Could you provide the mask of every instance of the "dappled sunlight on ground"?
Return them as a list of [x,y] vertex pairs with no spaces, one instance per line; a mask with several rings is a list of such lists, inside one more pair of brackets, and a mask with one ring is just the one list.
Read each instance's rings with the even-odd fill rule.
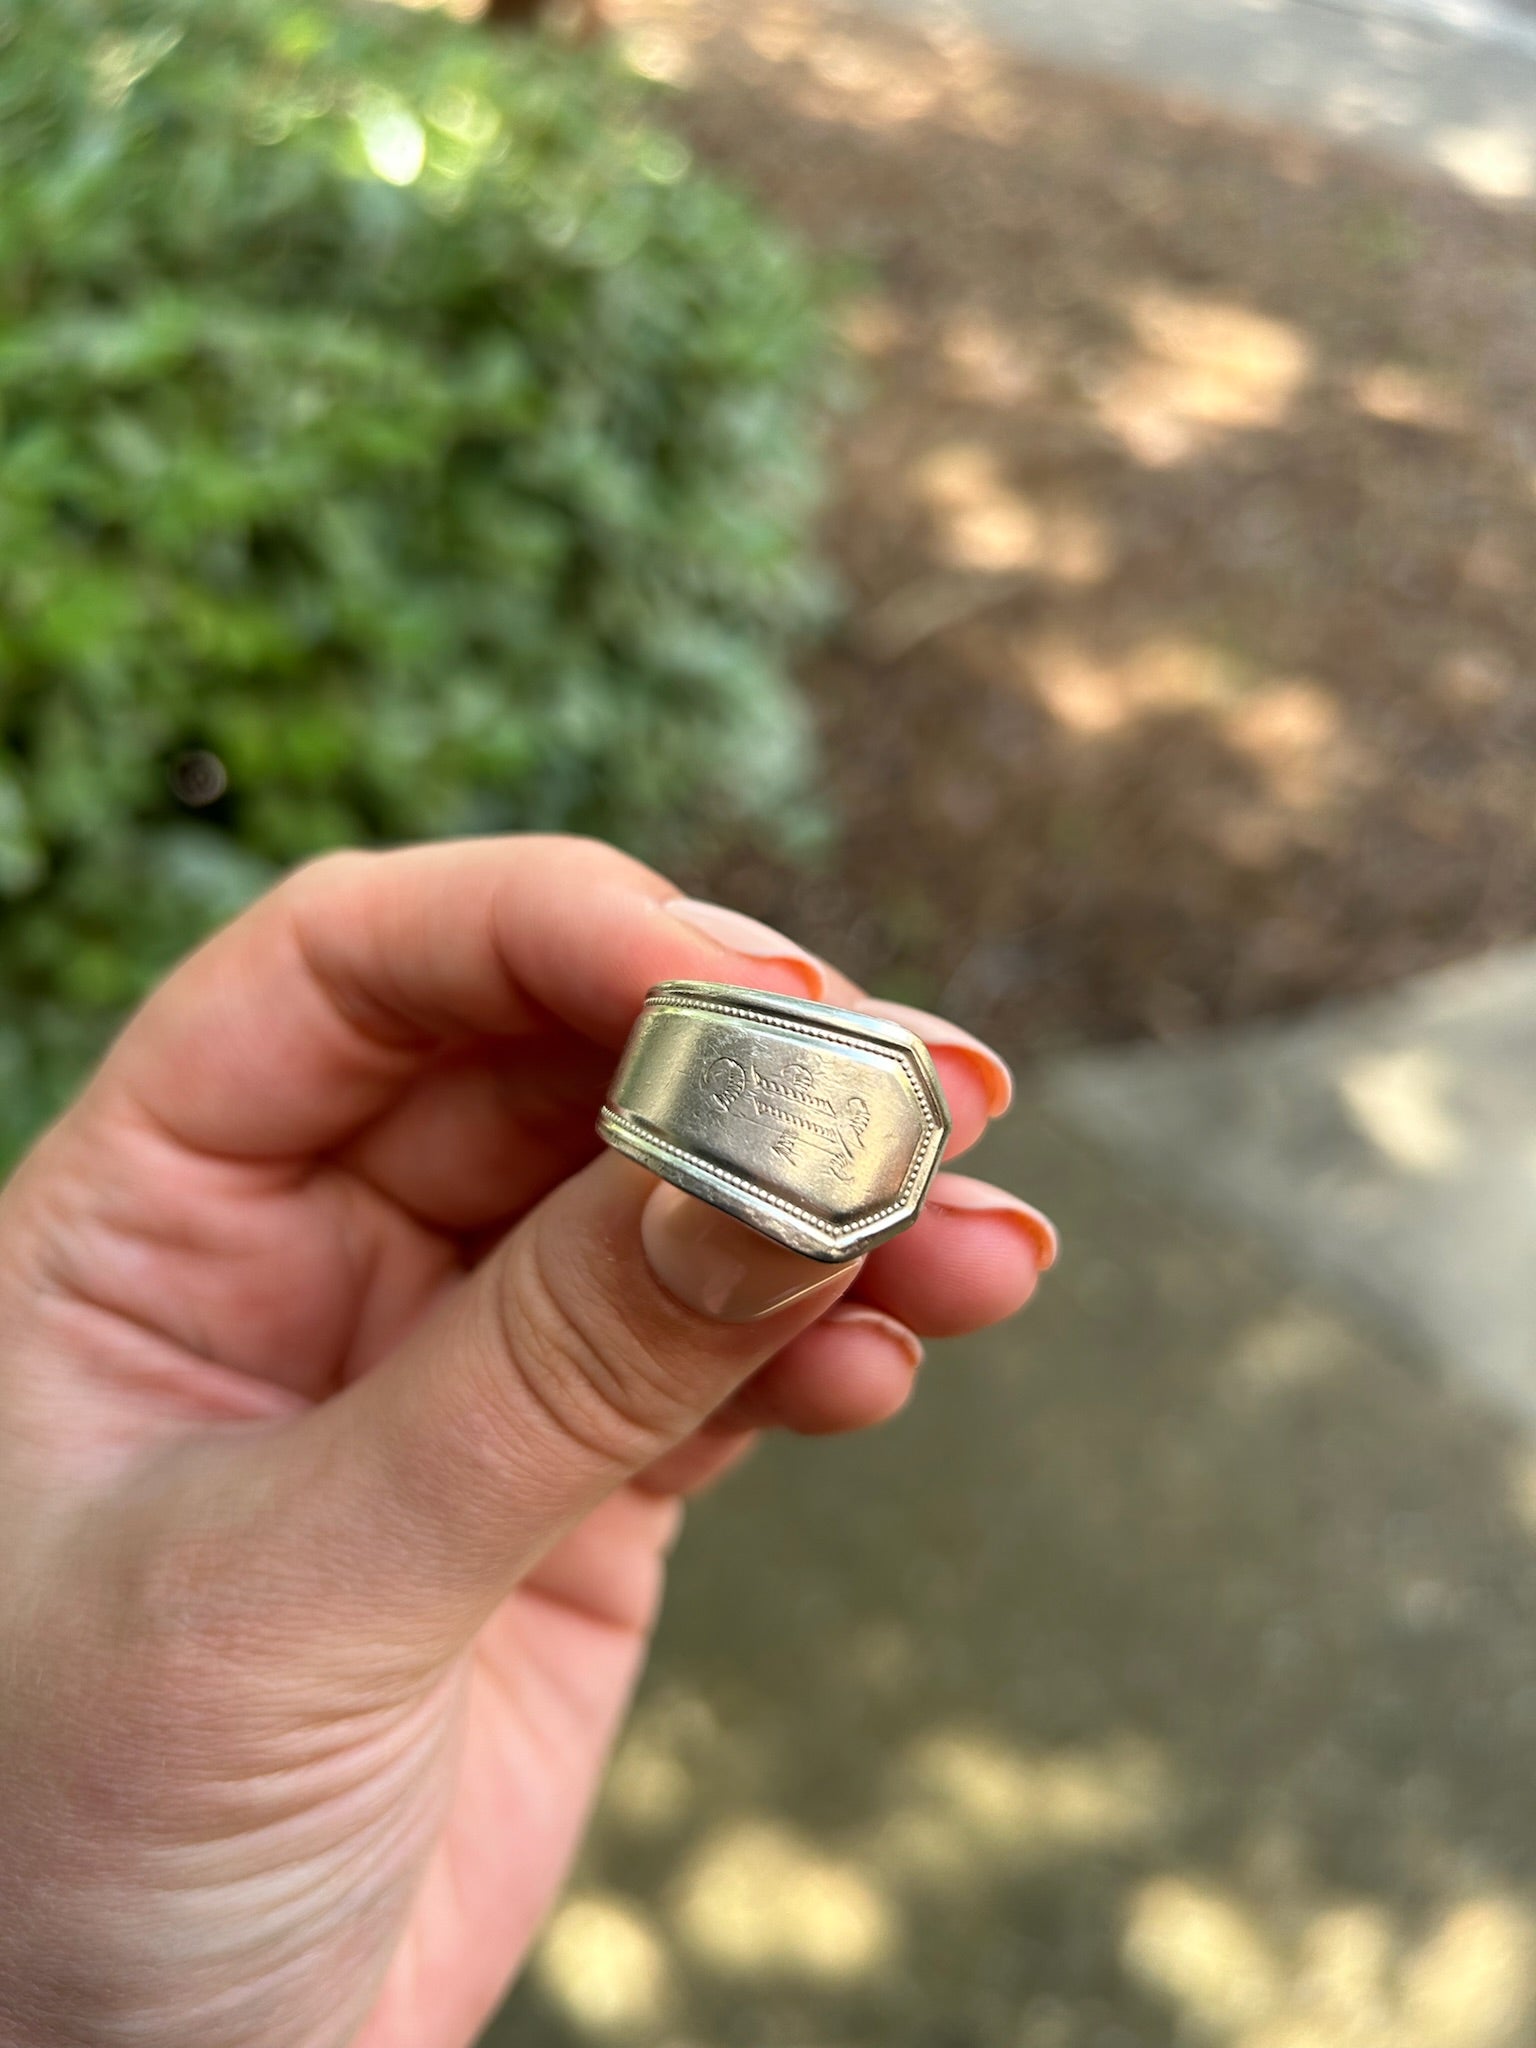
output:
[[1339,1096],[1353,1126],[1398,1169],[1416,1175],[1432,1176],[1453,1170],[1467,1154],[1466,1136],[1455,1108],[1456,1076],[1448,1062],[1430,1047],[1411,1047],[1389,1052],[1362,1054],[1347,1065],[1339,1077]]
[[1127,322],[1140,352],[1110,376],[1098,398],[1098,417],[1134,459],[1156,468],[1188,460],[1215,447],[1225,431],[1281,427],[1301,392],[1311,366],[1311,348],[1297,328],[1230,303],[1150,288],[1131,294],[1126,305]]
[[1025,679],[1063,725],[1086,738],[1120,731],[1138,721],[1164,712],[1222,706],[1245,691],[1248,679],[1230,652],[1217,644],[1178,634],[1155,634],[1130,647],[1095,655],[1087,643],[1053,632],[1021,647]]
[[892,992],[953,1009],[1019,1054],[1082,1039],[1177,1032],[1378,984],[1536,925],[1536,304],[1536,220],[1302,135],[1266,131],[1021,61],[952,17],[920,27],[834,0],[775,0],[741,13],[719,0],[615,0],[614,17],[645,70],[686,87],[676,115],[702,156],[744,179],[855,270],[844,323],[868,401],[840,432],[833,539],[849,607],[833,643],[807,666],[845,835],[828,872],[810,881],[747,845],[687,879],[801,932]]
[[1495,200],[1524,200],[1536,193],[1536,159],[1527,135],[1498,127],[1448,128],[1437,139],[1434,154],[1440,165],[1476,194]]
[[1424,1348],[1426,1363],[1488,1400],[1518,1429],[1536,1418],[1536,1252],[1531,1231],[1536,1182],[1536,948],[1526,944],[1415,980],[1368,1002],[1329,1006],[1310,1018],[1113,1055],[1091,1053],[1056,1063],[1042,1084],[1065,1115],[1113,1145],[1121,1162],[1213,1216],[1246,1218],[1306,1274],[1321,1276]]
[[[1012,336],[983,310],[962,311],[944,324],[939,344],[944,358],[952,372],[951,390],[957,398],[987,406],[1011,406],[1039,396],[1041,369]],[[855,327],[848,328],[849,338],[857,349],[864,347]]]
[[1026,1868],[1094,1849],[1136,1844],[1168,1824],[1175,1802],[1165,1760],[1153,1749],[1131,1740],[1116,1740],[1099,1749],[1034,1755],[985,1732],[939,1730],[922,1736],[892,1768],[895,1791],[891,1812],[880,1822],[874,1851],[877,1865],[901,1870],[905,1864],[917,1878],[940,1871],[961,1887],[991,1869]]
[[634,1902],[601,1893],[578,1891],[560,1903],[540,1945],[535,1976],[552,2004],[583,2032],[594,2037],[648,2035],[666,2018],[676,1996],[668,1950],[644,1912]]
[[1108,533],[1092,514],[1061,504],[1041,507],[1006,482],[991,451],[976,442],[955,441],[936,446],[916,467],[913,482],[916,496],[928,506],[936,528],[935,553],[958,568],[982,571],[1026,571],[1071,585],[1102,582],[1111,568]]
[[1130,1903],[1123,1950],[1128,1969],[1169,2000],[1182,2015],[1223,2040],[1235,2039],[1270,2016],[1280,1999],[1283,1980],[1277,1959],[1250,1917],[1222,1893],[1210,1887],[1171,1877],[1158,1877],[1141,1886]]
[[1469,423],[1466,410],[1458,395],[1442,381],[1401,365],[1387,363],[1365,367],[1353,379],[1350,386],[1361,411],[1381,421],[1433,431],[1453,432],[1466,429]]
[[[1536,920],[1536,225],[1509,210],[1380,171],[1301,137],[1267,134],[1019,63],[962,28],[902,29],[836,1],[614,0],[641,68],[682,90],[676,114],[697,153],[738,173],[855,267],[843,323],[870,401],[840,432],[833,538],[849,601],[835,638],[809,665],[846,835],[810,880],[750,846],[689,881],[776,919],[894,992],[938,999],[1025,1053],[1059,1038],[1182,1031],[1390,978]],[[1028,1106],[989,1170],[1049,1202],[1069,1249],[1022,1327],[938,1352],[913,1412],[869,1441],[774,1446],[692,1516],[658,1650],[577,1879],[495,2041],[560,2048],[1528,2048],[1536,2018],[1536,1465],[1508,1426],[1460,1403],[1384,1337],[1291,1287],[1218,1226],[1188,1230]],[[1352,1159],[1454,1193],[1472,1075],[1391,1037],[1331,1069],[1321,1106],[1348,1201]]]
[[1266,1926],[1238,1900],[1209,1886],[1172,1876],[1154,1879],[1137,1891],[1128,1913],[1124,1949],[1126,1966],[1208,2040],[1234,2048],[1516,2048],[1536,2018],[1532,1919],[1522,1904],[1496,1896],[1471,1899],[1447,1912],[1418,1943],[1406,1942],[1396,1917],[1367,1901],[1331,1907],[1307,1917],[1290,1938]]
[[1226,1234],[1179,1224],[1027,1107],[996,1172],[1048,1192],[1069,1250],[1023,1327],[941,1350],[908,1418],[864,1441],[773,1447],[691,1515],[654,1667],[616,1761],[583,1868],[495,2042],[529,2048],[1366,2048],[1529,2048],[1536,2018],[1536,1482],[1527,1445],[1315,1298],[1299,1296]]
[[832,1983],[870,1977],[892,1962],[901,1923],[883,1887],[850,1858],[829,1856],[812,1839],[767,1817],[745,1817],[717,1829],[680,1877],[673,1915],[683,1944],[717,1974],[747,1978],[782,1975]]
[[1237,1338],[1225,1363],[1224,1374],[1228,1396],[1246,1404],[1281,1399],[1360,1365],[1360,1345],[1345,1325],[1305,1301],[1285,1301],[1270,1314],[1257,1319]]

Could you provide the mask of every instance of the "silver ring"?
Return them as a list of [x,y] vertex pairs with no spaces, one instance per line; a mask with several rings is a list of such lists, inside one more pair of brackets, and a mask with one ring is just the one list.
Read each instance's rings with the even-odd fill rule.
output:
[[676,981],[652,988],[631,1034],[597,1124],[600,1135],[615,1150],[797,1252],[831,1264],[861,1255],[915,1222],[949,1136],[950,1120],[928,1050],[915,1034],[892,1022],[819,1003],[720,984]]

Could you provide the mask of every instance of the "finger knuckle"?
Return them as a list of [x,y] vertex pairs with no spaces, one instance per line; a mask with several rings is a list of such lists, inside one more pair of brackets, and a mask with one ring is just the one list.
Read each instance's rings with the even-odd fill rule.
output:
[[348,892],[363,874],[372,868],[380,857],[377,853],[355,848],[342,848],[324,852],[303,861],[290,870],[278,887],[278,892],[293,906],[307,908],[317,900],[325,900]]
[[653,884],[664,879],[637,858],[606,842],[591,836],[576,834],[551,834],[531,843],[571,875],[591,885],[640,883]]
[[520,1387],[559,1433],[602,1461],[633,1471],[652,1460],[686,1428],[690,1417],[685,1393],[665,1359],[659,1359],[627,1322],[618,1304],[606,1298],[573,1260],[536,1228],[514,1238],[493,1291],[501,1350],[511,1362]]

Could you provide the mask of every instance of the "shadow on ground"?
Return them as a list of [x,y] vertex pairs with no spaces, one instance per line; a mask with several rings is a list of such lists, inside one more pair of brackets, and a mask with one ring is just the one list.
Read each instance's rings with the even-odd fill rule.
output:
[[774,0],[742,12],[715,0],[618,0],[615,11],[642,65],[683,85],[676,112],[701,154],[744,179],[824,247],[855,256],[866,279],[847,320],[870,403],[841,433],[832,535],[851,605],[840,641],[808,667],[846,834],[824,873],[809,882],[750,847],[693,880],[799,930],[892,993],[943,1002],[1020,1052],[1065,1042],[1182,1031],[1374,985],[1536,927],[1536,219],[1328,145],[1032,66],[956,26],[930,34],[830,0]]
[[[1376,983],[1536,923],[1536,223],[1332,150],[1031,68],[958,31],[934,39],[828,3],[625,0],[616,8],[648,69],[688,83],[679,111],[701,152],[743,174],[827,246],[859,253],[870,278],[849,319],[873,402],[843,433],[834,536],[851,594],[844,633],[810,670],[846,832],[826,873],[808,882],[751,850],[695,881],[786,923],[892,991],[941,998],[1010,1046],[1179,1029]],[[1060,1216],[1068,1253],[1019,1327],[938,1350],[911,1415],[867,1442],[774,1448],[693,1515],[656,1655],[583,1867],[493,2042],[540,2048],[1522,2048],[1536,2032],[1536,1457],[1527,1438],[1458,1398],[1404,1348],[1288,1280],[1220,1222],[1187,1226],[1034,1108],[1018,1116],[988,1166]]]
[[1456,1401],[1384,1340],[1285,1285],[1242,1241],[1174,1223],[1094,1153],[1026,1109],[988,1168],[1042,1193],[1064,1222],[1067,1255],[1020,1326],[938,1350],[910,1415],[864,1443],[776,1447],[693,1514],[651,1672],[580,1875],[492,2042],[539,2048],[771,2045],[811,2048],[1513,2048],[1536,2035],[1536,1460],[1523,1440]]

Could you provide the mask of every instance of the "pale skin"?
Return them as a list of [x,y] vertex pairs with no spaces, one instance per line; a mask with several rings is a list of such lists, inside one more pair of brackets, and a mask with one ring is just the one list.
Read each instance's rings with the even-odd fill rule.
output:
[[[517,1969],[565,1874],[644,1653],[685,1498],[741,1456],[761,1427],[814,1433],[874,1425],[908,1398],[919,1336],[981,1327],[1022,1305],[1051,1249],[1039,1219],[1003,1191],[945,1173],[919,1225],[854,1268],[829,1270],[745,1246],[742,1271],[778,1308],[728,1321],[702,1309],[689,1260],[721,1259],[715,1219],[670,1214],[652,1176],[600,1149],[591,1127],[609,1072],[648,985],[683,976],[860,1002],[850,982],[771,934],[746,952],[679,916],[666,879],[593,842],[526,837],[330,859],[300,871],[181,966],[131,1021],[88,1088],[0,1190],[0,2041],[14,2048],[468,2048]],[[1002,1103],[986,1058],[935,1022],[929,1038],[962,1150]]]

